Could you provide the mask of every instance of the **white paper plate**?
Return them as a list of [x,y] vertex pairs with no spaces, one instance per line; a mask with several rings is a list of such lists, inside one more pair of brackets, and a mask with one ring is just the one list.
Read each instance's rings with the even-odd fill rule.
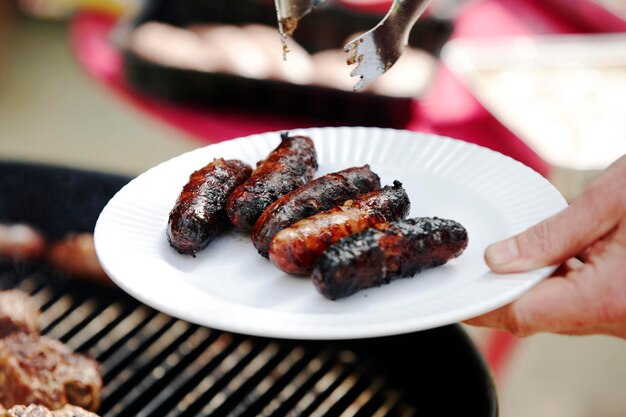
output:
[[195,258],[180,255],[168,245],[165,232],[168,214],[190,173],[217,157],[238,158],[252,164],[265,157],[280,142],[279,133],[261,134],[208,146],[176,157],[149,170],[132,181],[115,195],[102,212],[95,228],[96,251],[104,269],[119,286],[144,303],[179,318],[210,327],[252,335],[304,339],[338,339],[372,337],[411,332],[457,322],[494,309],[512,301],[553,271],[552,267],[521,274],[499,276],[491,272],[483,261],[483,252],[488,244],[521,231],[564,208],[566,204],[559,192],[541,176],[524,165],[498,153],[457,140],[412,132],[370,128],[324,128],[297,130],[290,132],[309,135],[315,142],[322,174],[368,163],[386,185],[397,179],[404,184],[412,203],[410,216],[436,216],[460,221],[468,230],[469,244],[462,256],[441,267],[423,272],[410,279],[401,279],[379,288],[370,289],[338,301],[330,301],[321,296],[308,279],[284,274],[256,252],[248,236],[234,231],[218,238]]

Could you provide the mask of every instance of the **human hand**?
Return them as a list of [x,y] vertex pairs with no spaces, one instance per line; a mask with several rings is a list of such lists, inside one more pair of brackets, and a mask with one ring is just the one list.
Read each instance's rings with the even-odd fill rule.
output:
[[574,335],[595,334],[606,334],[626,338],[626,154],[614,163],[598,178],[588,186],[581,196],[563,211],[520,234],[489,246],[485,253],[485,259],[490,268],[497,273],[523,272],[550,265],[562,264],[552,277],[539,283],[520,298],[512,303],[479,317],[468,320],[467,324],[491,327],[507,330],[520,337],[540,332],[549,332]]

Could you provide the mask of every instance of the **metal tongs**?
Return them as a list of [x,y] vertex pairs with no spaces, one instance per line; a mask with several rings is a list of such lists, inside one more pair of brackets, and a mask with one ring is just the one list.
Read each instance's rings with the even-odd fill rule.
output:
[[277,12],[277,17],[279,30],[283,47],[283,56],[286,61],[286,55],[289,50],[287,46],[286,40],[288,36],[292,36],[298,24],[299,20],[318,6],[327,0],[275,0],[275,4]]
[[[347,61],[348,65],[357,64],[350,75],[361,79],[352,87],[356,91],[366,86],[391,68],[401,55],[408,42],[410,32],[415,23],[427,7],[431,0],[394,0],[386,16],[372,29],[347,44],[343,50],[351,53]],[[277,11],[279,29],[283,43],[284,54],[289,51],[286,45],[286,37],[292,35],[296,28],[298,21],[326,0],[275,0]]]

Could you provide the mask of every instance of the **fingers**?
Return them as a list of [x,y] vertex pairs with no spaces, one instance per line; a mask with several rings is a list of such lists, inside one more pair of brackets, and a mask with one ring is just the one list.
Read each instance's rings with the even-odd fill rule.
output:
[[527,336],[540,332],[567,333],[571,334],[584,331],[582,323],[586,323],[583,310],[586,303],[585,297],[576,287],[576,283],[569,279],[561,277],[554,277],[546,280],[534,287],[519,300],[479,317],[465,321],[467,324],[501,329],[509,331],[519,337]]
[[624,189],[626,189],[626,157],[617,162],[601,177],[588,187],[581,197],[566,209],[552,217],[511,238],[496,243],[488,247],[485,253],[485,260],[491,269],[499,273],[509,273],[526,271],[549,265],[560,264],[563,260],[585,252],[586,248],[611,231],[624,215],[626,205]]
[[626,275],[624,275],[623,262],[626,247],[614,241],[598,250],[589,264],[584,264],[573,258],[565,262],[559,270],[563,275],[550,278],[538,284],[516,301],[482,316],[468,320],[467,324],[497,328],[506,330],[520,337],[527,336],[540,332],[549,332],[573,335],[594,334],[605,334],[626,338],[626,300],[622,294],[626,294]]

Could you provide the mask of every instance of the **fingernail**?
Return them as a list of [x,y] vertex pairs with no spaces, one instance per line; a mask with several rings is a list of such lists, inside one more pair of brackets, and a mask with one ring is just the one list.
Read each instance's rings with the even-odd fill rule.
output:
[[511,238],[506,240],[495,243],[486,248],[485,257],[488,263],[492,265],[502,265],[507,264],[517,259],[519,255],[519,251],[516,239]]

